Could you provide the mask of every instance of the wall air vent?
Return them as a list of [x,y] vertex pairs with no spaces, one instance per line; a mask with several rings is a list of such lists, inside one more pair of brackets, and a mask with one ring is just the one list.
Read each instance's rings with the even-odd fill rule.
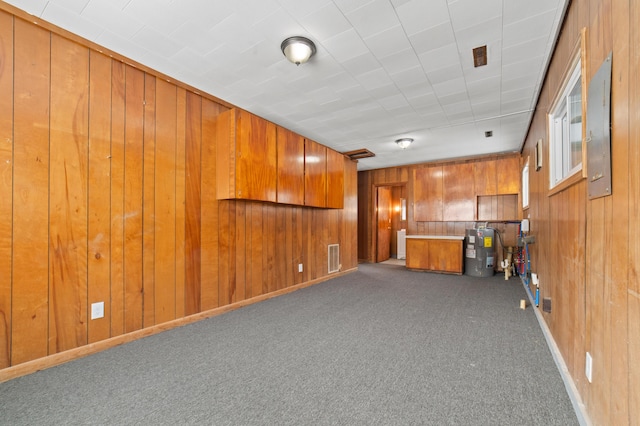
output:
[[487,46],[485,45],[473,49],[473,53],[474,67],[478,67],[482,66],[487,65]]
[[342,154],[348,157],[352,160],[362,159],[363,158],[373,157],[376,155],[375,154],[367,149],[364,148],[352,151],[344,152]]
[[328,247],[328,273],[332,273],[339,272],[341,268],[340,261],[339,248],[339,244],[329,244]]

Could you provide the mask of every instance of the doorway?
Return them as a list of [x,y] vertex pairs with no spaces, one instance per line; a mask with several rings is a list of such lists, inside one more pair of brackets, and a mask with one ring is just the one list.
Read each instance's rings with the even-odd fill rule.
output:
[[406,184],[399,184],[385,185],[376,187],[376,236],[375,240],[376,244],[376,263],[383,262],[392,258],[397,258],[397,232],[401,229],[406,229],[407,224],[406,205]]

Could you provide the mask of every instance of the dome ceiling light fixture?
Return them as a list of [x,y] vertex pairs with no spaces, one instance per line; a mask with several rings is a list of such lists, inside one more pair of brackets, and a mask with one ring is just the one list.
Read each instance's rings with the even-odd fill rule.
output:
[[286,58],[291,62],[297,65],[303,64],[309,60],[316,52],[316,45],[310,40],[301,36],[293,36],[284,40],[281,45],[281,49]]
[[400,138],[402,139],[397,139],[395,142],[400,148],[405,149],[410,146],[414,139],[410,138]]

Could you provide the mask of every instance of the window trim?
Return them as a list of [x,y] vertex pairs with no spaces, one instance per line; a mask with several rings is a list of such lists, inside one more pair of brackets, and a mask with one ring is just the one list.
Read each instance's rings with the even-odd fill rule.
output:
[[[547,177],[548,179],[548,196],[558,193],[580,181],[581,179],[586,178],[587,171],[586,168],[586,116],[587,106],[588,84],[586,84],[587,68],[588,61],[586,48],[587,34],[586,27],[581,29],[580,36],[570,56],[571,60],[567,65],[562,77],[561,82],[558,86],[557,93],[547,112],[547,140],[549,141]],[[573,171],[553,185],[551,169],[555,165],[552,161],[552,133],[554,130],[551,125],[552,117],[552,112],[555,112],[560,102],[565,102],[569,84],[574,74],[577,64],[580,66],[582,107],[582,153],[581,166]]]

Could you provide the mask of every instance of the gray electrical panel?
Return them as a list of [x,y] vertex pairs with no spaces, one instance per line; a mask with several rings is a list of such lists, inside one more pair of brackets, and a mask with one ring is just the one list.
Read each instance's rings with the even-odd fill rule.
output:
[[612,54],[610,53],[590,82],[588,91],[587,114],[586,122],[587,130],[586,138],[587,158],[587,178],[589,199],[611,195],[612,191],[611,165],[610,118],[611,74]]

